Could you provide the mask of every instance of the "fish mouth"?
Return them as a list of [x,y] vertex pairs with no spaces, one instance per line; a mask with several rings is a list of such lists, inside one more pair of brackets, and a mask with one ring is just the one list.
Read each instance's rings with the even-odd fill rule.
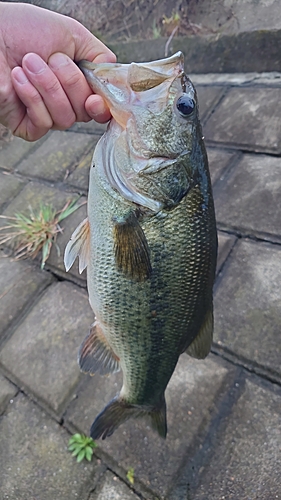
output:
[[132,114],[132,109],[134,105],[146,107],[148,103],[154,102],[154,108],[156,112],[161,112],[166,103],[166,98],[168,90],[174,80],[183,74],[184,70],[184,58],[183,53],[179,51],[168,58],[150,62],[125,64],[115,63],[94,63],[84,60],[77,63],[87,80],[93,92],[101,96],[106,102],[115,121],[125,129],[128,120]]

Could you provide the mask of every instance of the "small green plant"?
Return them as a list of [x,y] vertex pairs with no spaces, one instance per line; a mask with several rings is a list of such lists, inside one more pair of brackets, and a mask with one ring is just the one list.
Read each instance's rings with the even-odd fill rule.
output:
[[161,30],[157,25],[155,19],[153,20],[152,31],[153,39],[158,39],[161,35]]
[[130,467],[127,472],[126,476],[128,480],[131,484],[134,484],[134,468]]
[[169,25],[170,24],[176,24],[180,22],[181,20],[181,18],[179,12],[177,12],[173,11],[171,16],[169,17],[168,17],[164,15],[163,18],[163,24]]
[[84,458],[91,462],[93,453],[93,449],[97,446],[93,439],[82,434],[76,433],[70,439],[68,445],[68,451],[72,452],[72,456],[76,457],[77,462],[81,462]]
[[41,269],[43,269],[48,258],[53,244],[55,244],[59,255],[59,248],[56,243],[57,234],[63,232],[59,224],[63,220],[71,214],[81,206],[76,201],[68,201],[62,209],[57,212],[51,205],[40,205],[39,210],[35,211],[29,206],[30,216],[19,213],[13,217],[7,216],[0,216],[2,218],[10,220],[8,224],[0,229],[6,231],[0,239],[0,245],[10,241],[14,242],[14,251],[16,259],[35,258],[42,249]]

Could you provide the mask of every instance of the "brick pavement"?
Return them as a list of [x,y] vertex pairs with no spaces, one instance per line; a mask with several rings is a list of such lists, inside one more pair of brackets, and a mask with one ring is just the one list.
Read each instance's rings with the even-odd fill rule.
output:
[[[109,377],[90,377],[80,374],[76,362],[77,349],[94,317],[87,300],[85,275],[79,276],[76,265],[67,275],[64,271],[62,257],[64,248],[73,230],[84,217],[86,208],[82,207],[63,222],[64,232],[57,239],[60,255],[53,249],[45,270],[40,272],[39,260],[15,262],[9,256],[10,248],[3,249],[0,258],[0,412],[0,499],[21,500],[104,500],[163,499],[176,500],[281,499],[281,369],[280,317],[281,245],[281,155],[280,127],[281,74],[260,75],[192,75],[198,91],[203,127],[208,149],[219,231],[219,253],[215,291],[215,332],[212,353],[205,361],[196,361],[183,354],[167,389],[168,435],[166,443],[159,439],[144,421],[129,421],[118,429],[112,437],[99,443],[92,462],[77,464],[66,449],[71,432],[88,432],[93,419],[120,387],[120,374]],[[91,154],[103,128],[93,123],[77,125],[67,132],[52,132],[36,143],[29,144],[17,139],[0,143],[0,206],[2,214],[12,215],[17,211],[26,211],[29,204],[52,203],[58,210],[69,199],[87,195],[88,175]],[[133,487],[127,480],[126,474],[131,466],[136,473]]]

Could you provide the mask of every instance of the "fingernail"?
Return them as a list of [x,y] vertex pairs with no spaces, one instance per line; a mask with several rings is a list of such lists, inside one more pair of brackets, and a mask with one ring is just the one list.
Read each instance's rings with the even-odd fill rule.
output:
[[21,67],[17,67],[15,68],[14,68],[12,73],[14,78],[18,83],[23,84],[27,83],[28,81],[28,80],[24,72]]
[[65,54],[59,53],[55,53],[49,58],[48,63],[48,64],[50,68],[55,70],[60,68],[69,64],[69,58]]
[[23,62],[24,65],[31,73],[38,74],[44,71],[46,67],[46,63],[41,59],[41,57],[36,54],[31,53],[33,54],[28,54],[24,57]]

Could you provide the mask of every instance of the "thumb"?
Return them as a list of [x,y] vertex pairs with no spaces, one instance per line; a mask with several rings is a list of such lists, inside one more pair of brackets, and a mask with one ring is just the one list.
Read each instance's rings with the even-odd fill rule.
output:
[[75,47],[74,60],[78,61],[82,59],[86,59],[93,62],[109,62],[116,63],[116,55],[105,45],[89,31],[82,25],[78,22],[72,19],[73,23],[73,29],[72,33],[74,38]]

